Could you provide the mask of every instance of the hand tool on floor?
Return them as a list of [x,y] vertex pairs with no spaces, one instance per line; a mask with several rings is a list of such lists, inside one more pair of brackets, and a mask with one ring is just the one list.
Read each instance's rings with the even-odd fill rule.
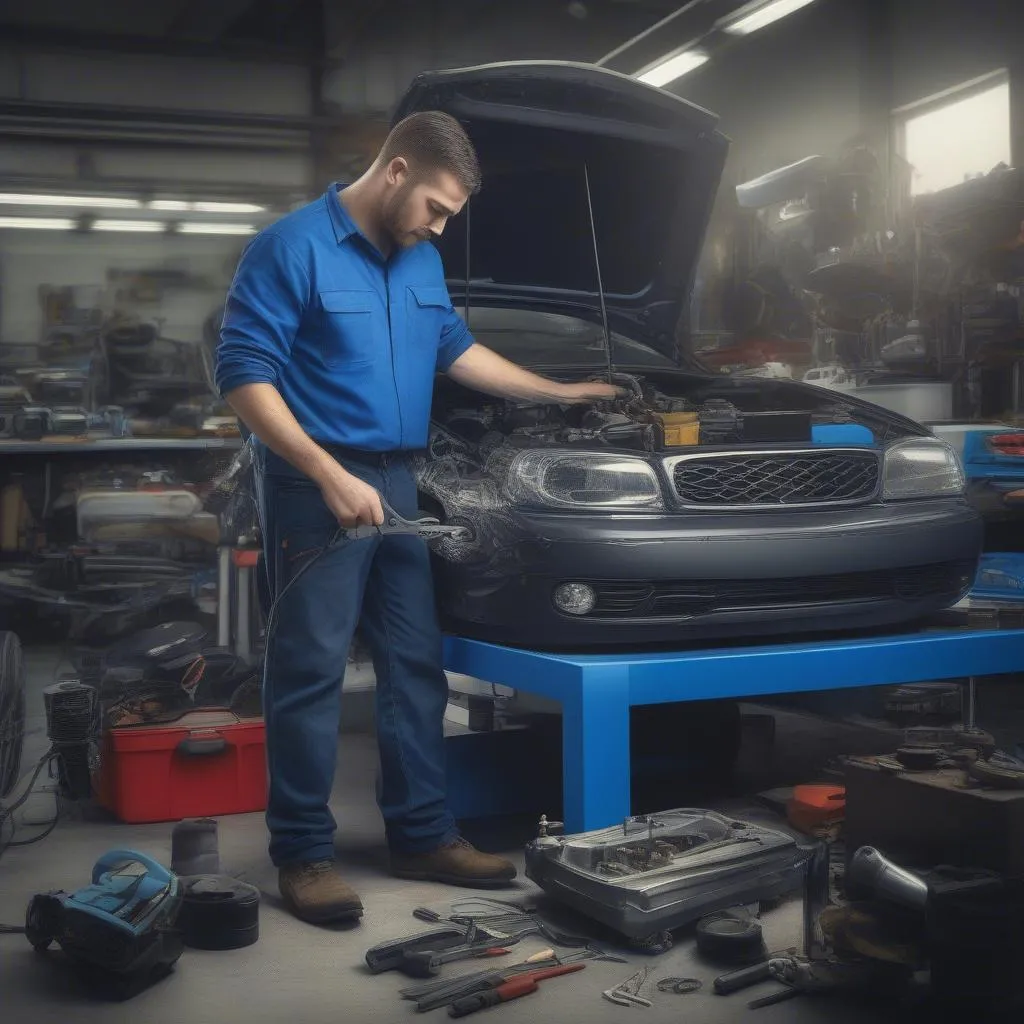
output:
[[505,936],[496,941],[498,937],[489,936],[483,941],[463,944],[441,952],[426,950],[411,950],[404,955],[397,968],[410,977],[434,977],[443,965],[454,962],[469,959],[507,955],[511,951],[507,948],[520,940]]
[[182,899],[178,877],[158,862],[136,851],[115,849],[103,855],[93,867],[91,884],[70,893],[59,890],[34,895],[27,908],[25,934],[32,946],[41,953],[56,941],[99,995],[118,1000],[128,999],[171,972],[183,949],[182,939],[175,926]]
[[638,1005],[648,1007],[653,1005],[651,1001],[638,995],[650,974],[650,968],[645,967],[618,985],[602,992],[602,997],[611,1002],[624,1006]]
[[404,518],[382,500],[382,510],[384,514],[384,521],[381,526],[363,525],[343,530],[343,537],[352,540],[363,539],[379,535],[383,536],[397,534],[415,535],[429,541],[438,539],[467,540],[471,539],[472,533],[468,527],[460,525],[443,525],[435,517],[425,517],[414,520]]
[[[483,897],[455,901],[450,907],[451,913],[447,920],[453,923],[467,926],[476,925],[491,931],[495,930],[521,939],[534,934],[539,935],[553,945],[562,947],[582,949],[594,949],[603,957],[621,962],[627,962],[621,958],[614,958],[600,950],[586,938],[559,932],[539,916],[535,908],[524,904]],[[427,907],[416,907],[412,915],[428,923],[436,923],[446,919],[441,914]]]
[[400,991],[402,997],[417,1002],[417,1011],[426,1012],[451,1003],[456,999],[486,990],[512,978],[538,969],[580,963],[586,960],[608,960],[621,963],[622,959],[606,954],[596,948],[582,950],[560,957],[553,955],[552,950],[545,950],[515,964],[473,973],[452,979],[443,979]]
[[582,970],[587,965],[580,963],[549,968],[519,975],[486,990],[457,999],[450,1006],[449,1017],[462,1017],[482,1009],[497,1005],[537,992],[541,981]]
[[671,992],[675,994],[688,994],[693,992],[700,991],[703,987],[703,981],[693,978],[671,977],[666,977],[658,981],[656,985],[657,990],[661,992]]
[[433,952],[439,952],[466,944],[469,930],[466,926],[451,923],[429,930],[380,943],[367,951],[365,961],[371,972],[375,974],[397,969],[409,953],[421,950]]
[[471,958],[506,954],[509,946],[519,943],[520,936],[506,933],[490,927],[485,928],[472,921],[464,923],[454,921],[439,927],[379,944],[366,952],[365,961],[374,974],[398,969],[412,977],[432,977],[443,964]]
[[773,976],[768,960],[752,966],[742,968],[717,977],[713,983],[714,992],[719,995],[728,995],[765,981],[771,980]]

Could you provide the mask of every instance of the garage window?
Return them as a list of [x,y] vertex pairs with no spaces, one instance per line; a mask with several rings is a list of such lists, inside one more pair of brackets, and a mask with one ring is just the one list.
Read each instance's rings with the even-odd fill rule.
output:
[[911,194],[918,195],[939,191],[986,174],[1000,163],[1011,164],[1010,88],[1008,74],[999,72],[895,112],[899,150],[912,169]]

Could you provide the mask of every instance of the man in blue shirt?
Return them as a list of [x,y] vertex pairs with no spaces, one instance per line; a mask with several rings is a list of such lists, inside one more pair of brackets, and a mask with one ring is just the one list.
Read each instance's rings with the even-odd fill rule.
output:
[[219,390],[260,444],[259,497],[268,593],[273,600],[266,650],[264,697],[270,782],[267,819],[282,898],[294,915],[313,923],[361,917],[362,901],[335,871],[333,841],[336,824],[328,805],[335,773],[342,677],[354,631],[360,624],[374,659],[380,762],[378,796],[395,876],[477,886],[504,884],[516,876],[512,863],[476,850],[460,837],[446,803],[443,725],[447,692],[427,548],[417,537],[392,535],[333,543],[341,527],[383,523],[382,498],[402,516],[415,517],[419,501],[406,454],[426,446],[435,373],[445,373],[463,385],[499,396],[569,404],[614,396],[609,384],[559,384],[528,372],[476,343],[450,301],[439,254],[430,242],[480,187],[480,170],[472,144],[457,121],[437,111],[414,114],[395,126],[370,170],[349,186],[331,185],[326,194],[259,233],[245,249],[227,299],[215,369]]

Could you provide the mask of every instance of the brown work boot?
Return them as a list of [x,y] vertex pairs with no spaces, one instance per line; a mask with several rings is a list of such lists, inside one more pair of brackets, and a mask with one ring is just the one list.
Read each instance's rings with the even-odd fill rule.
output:
[[431,851],[423,853],[405,853],[391,852],[391,871],[398,878],[421,881],[429,880],[454,885],[485,888],[504,886],[513,880],[517,873],[513,864],[497,856],[480,852],[464,839],[459,838]]
[[319,924],[358,919],[362,916],[363,906],[357,894],[339,877],[333,861],[304,862],[282,866],[279,870],[279,888],[282,899],[289,911],[298,918],[309,923]]

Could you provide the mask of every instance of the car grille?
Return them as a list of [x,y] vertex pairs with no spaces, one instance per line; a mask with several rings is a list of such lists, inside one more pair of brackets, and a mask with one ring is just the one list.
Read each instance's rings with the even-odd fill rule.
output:
[[701,507],[727,507],[746,506],[761,507],[840,503],[847,503],[870,498],[878,487],[879,463],[876,454],[868,451],[814,452],[791,452],[751,453],[688,457],[673,462],[672,479],[676,494],[685,505]]
[[752,611],[851,602],[890,600],[914,602],[927,598],[954,602],[971,586],[974,576],[973,563],[953,562],[915,567],[825,576],[776,579],[671,581],[648,584],[593,584],[598,596],[590,618],[681,618],[727,611]]

